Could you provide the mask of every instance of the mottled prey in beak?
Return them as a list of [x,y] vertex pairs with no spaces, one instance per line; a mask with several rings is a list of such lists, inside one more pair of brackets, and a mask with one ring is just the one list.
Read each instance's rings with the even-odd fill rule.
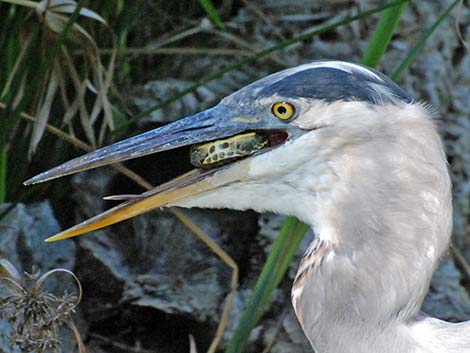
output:
[[[257,153],[262,153],[283,142],[287,139],[290,133],[295,134],[296,127],[291,127],[292,132],[288,132],[288,125],[268,118],[263,114],[257,114],[249,109],[237,109],[220,104],[212,108],[148,132],[124,140],[74,159],[50,170],[42,173],[26,181],[25,185],[35,184],[81,171],[90,169],[188,145],[192,145],[234,136],[249,131],[257,132],[264,135],[270,142]],[[72,237],[110,225],[139,215],[156,208],[166,206],[194,195],[235,182],[242,181],[247,176],[250,157],[241,160],[233,161],[221,166],[217,163],[197,169],[130,200],[46,240],[53,241]]]

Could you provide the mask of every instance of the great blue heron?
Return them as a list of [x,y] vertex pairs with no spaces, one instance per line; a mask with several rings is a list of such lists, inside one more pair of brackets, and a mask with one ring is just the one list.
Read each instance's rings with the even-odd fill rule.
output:
[[470,323],[449,323],[427,316],[419,311],[437,265],[448,249],[452,224],[451,188],[443,146],[436,130],[433,113],[428,106],[413,99],[383,74],[362,66],[338,61],[318,61],[275,73],[245,87],[222,100],[218,105],[205,111],[77,158],[28,180],[28,185],[91,168],[186,145],[193,145],[192,160],[200,168],[120,205],[48,239],[57,240],[79,235],[138,215],[158,207],[175,206],[267,211],[296,216],[314,229],[315,237],[302,260],[292,289],[292,301],[298,320],[317,353],[470,353]]

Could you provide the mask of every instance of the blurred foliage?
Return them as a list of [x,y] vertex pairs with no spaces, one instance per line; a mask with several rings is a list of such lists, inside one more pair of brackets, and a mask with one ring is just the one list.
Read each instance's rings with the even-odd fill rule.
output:
[[219,29],[224,30],[225,30],[225,27],[216,10],[211,0],[199,0],[199,2],[213,22]]
[[[27,166],[44,134],[46,124],[51,121],[61,126],[72,134],[83,134],[92,145],[96,146],[102,142],[107,128],[113,128],[112,107],[108,97],[108,92],[114,72],[114,50],[106,67],[102,62],[91,30],[87,29],[76,21],[92,20],[102,26],[106,26],[106,21],[96,13],[82,6],[84,1],[78,2],[67,0],[45,0],[38,2],[19,0],[1,0],[0,11],[6,15],[0,18],[0,45],[6,49],[0,60],[0,100],[4,109],[0,110],[0,120],[2,125],[1,150],[7,152],[1,155],[2,176],[0,191],[1,200],[14,199],[18,192],[17,181],[24,177]],[[21,121],[21,114],[25,110],[36,117],[32,126]],[[75,54],[76,49],[80,51],[80,55]]]

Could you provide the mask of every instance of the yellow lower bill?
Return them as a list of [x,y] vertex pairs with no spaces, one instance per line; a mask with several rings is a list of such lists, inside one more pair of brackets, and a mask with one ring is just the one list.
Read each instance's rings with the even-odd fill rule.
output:
[[126,220],[154,209],[167,206],[201,193],[207,191],[238,181],[243,180],[247,174],[249,159],[245,159],[214,172],[203,172],[199,170],[194,170],[143,194],[139,197],[133,200],[125,202],[119,205],[53,236],[46,239],[45,242],[51,242],[66,239],[87,233]]

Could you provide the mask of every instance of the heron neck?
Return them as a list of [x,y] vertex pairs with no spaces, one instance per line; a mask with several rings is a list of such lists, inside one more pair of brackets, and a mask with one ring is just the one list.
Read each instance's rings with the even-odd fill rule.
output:
[[[336,160],[335,165],[344,166],[334,171],[339,179],[328,192],[318,194],[317,204],[310,222],[316,233],[316,237],[307,251],[299,269],[292,293],[294,307],[304,330],[311,343],[319,353],[362,352],[399,353],[415,352],[416,343],[407,328],[418,312],[429,286],[431,278],[441,256],[446,250],[450,233],[450,188],[444,163],[431,163],[422,156],[414,156],[398,147],[381,145],[361,146],[350,151],[347,160]],[[381,158],[372,158],[371,153],[379,153]],[[412,152],[427,154],[423,149]],[[350,164],[355,158],[362,163]]]

